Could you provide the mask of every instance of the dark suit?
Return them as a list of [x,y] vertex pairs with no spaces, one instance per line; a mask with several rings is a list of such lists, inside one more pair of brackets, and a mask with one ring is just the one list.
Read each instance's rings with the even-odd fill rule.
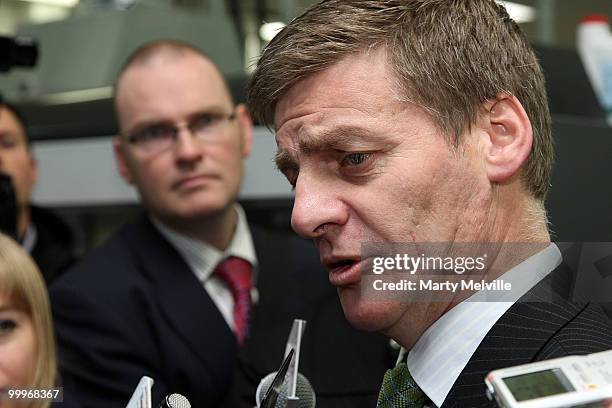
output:
[[565,356],[587,354],[612,349],[612,324],[599,305],[587,302],[576,302],[573,298],[573,288],[575,265],[568,265],[568,259],[564,254],[564,262],[509,309],[492,328],[483,340],[451,389],[441,408],[460,408],[497,407],[485,395],[484,377],[492,370]]
[[74,261],[74,241],[72,232],[67,224],[57,216],[48,210],[37,206],[31,206],[31,212],[32,222],[36,229],[36,238],[34,246],[31,251],[31,255],[39,268],[47,285],[49,285],[67,269]]
[[[166,393],[177,392],[186,395],[195,407],[216,407],[228,391],[236,364],[238,349],[235,337],[201,283],[176,251],[144,216],[139,222],[122,228],[104,245],[93,252],[58,280],[50,289],[60,352],[60,366],[65,386],[84,407],[124,407],[141,376],[148,375],[154,379],[153,400],[155,405]],[[257,357],[266,362],[265,370],[271,371],[278,365],[293,318],[303,316],[308,307],[335,293],[328,283],[311,243],[280,233],[251,228],[259,262],[258,287],[261,301],[255,309],[246,350],[257,350]],[[343,363],[335,359],[324,361],[328,368]],[[329,337],[337,328],[328,326],[322,333]],[[384,372],[388,362],[379,362],[379,371]]]
[[168,392],[177,392],[189,396],[194,406],[214,406],[222,396],[231,377],[237,345],[233,334],[201,284],[176,251],[145,218],[137,223],[124,227],[107,242],[63,275],[51,286],[50,293],[60,356],[60,368],[64,385],[84,407],[124,407],[141,377],[146,374],[155,380],[153,391],[155,402]]

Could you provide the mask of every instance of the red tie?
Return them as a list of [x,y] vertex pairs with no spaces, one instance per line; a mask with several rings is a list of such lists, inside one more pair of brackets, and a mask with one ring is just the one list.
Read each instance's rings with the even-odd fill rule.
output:
[[226,284],[234,299],[234,319],[236,336],[239,344],[243,344],[248,331],[248,325],[252,304],[251,300],[252,274],[252,267],[250,263],[243,259],[232,256],[221,262],[216,268],[214,274]]

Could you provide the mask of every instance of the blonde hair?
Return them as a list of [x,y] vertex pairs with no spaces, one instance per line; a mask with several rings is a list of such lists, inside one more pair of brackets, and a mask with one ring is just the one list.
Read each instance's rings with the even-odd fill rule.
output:
[[[15,241],[0,232],[0,294],[11,301],[13,305],[31,318],[34,330],[37,348],[35,377],[30,387],[38,389],[48,389],[56,386],[57,369],[55,344],[49,300],[46,287],[39,269],[28,254]],[[31,408],[47,408],[50,404],[49,400],[33,400]]]

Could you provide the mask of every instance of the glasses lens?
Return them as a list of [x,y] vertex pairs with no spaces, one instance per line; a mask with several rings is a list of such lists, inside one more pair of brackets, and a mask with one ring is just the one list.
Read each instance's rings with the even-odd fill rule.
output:
[[172,145],[176,130],[173,126],[167,125],[157,125],[146,128],[134,135],[131,139],[132,143],[144,150],[149,151],[158,151],[166,149]]
[[223,115],[219,114],[209,113],[205,113],[195,118],[190,122],[189,126],[191,130],[195,135],[202,136],[208,136],[216,133],[218,127],[223,119]]

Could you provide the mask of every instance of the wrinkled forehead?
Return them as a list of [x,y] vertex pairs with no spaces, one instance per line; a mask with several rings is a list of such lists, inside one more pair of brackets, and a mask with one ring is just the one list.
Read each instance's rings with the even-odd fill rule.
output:
[[402,99],[397,90],[397,78],[388,60],[386,50],[380,48],[348,55],[340,59],[325,69],[311,74],[296,82],[279,100],[275,107],[274,120],[274,127],[277,132],[289,121],[298,117],[335,108],[343,107],[350,109],[359,110],[367,114],[375,115],[382,110],[401,108]]

